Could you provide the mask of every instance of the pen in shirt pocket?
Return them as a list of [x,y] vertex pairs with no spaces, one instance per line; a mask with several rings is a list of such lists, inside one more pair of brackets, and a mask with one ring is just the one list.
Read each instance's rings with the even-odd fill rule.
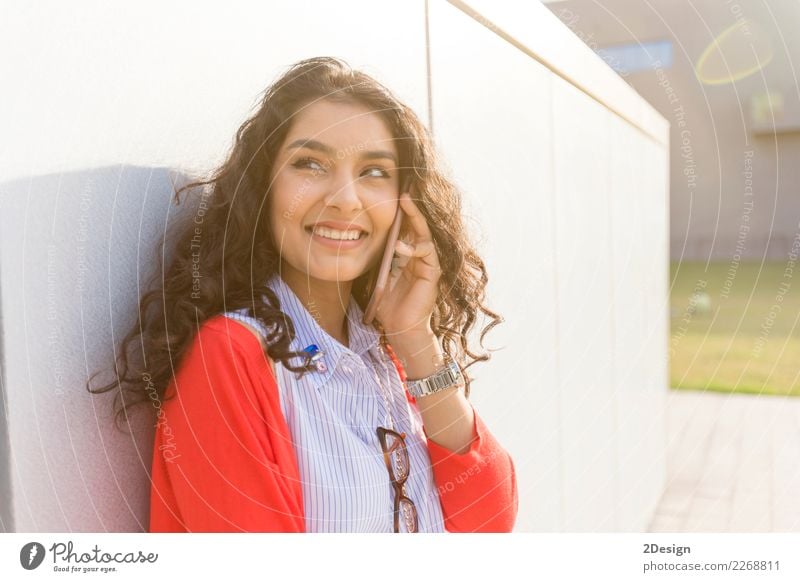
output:
[[327,367],[323,359],[325,352],[319,348],[316,344],[310,344],[302,350],[310,354],[312,363],[314,363],[316,368],[319,372],[323,373],[327,371]]

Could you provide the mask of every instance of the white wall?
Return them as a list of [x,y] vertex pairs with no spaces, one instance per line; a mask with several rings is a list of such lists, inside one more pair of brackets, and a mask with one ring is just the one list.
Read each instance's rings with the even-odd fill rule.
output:
[[181,167],[205,170],[222,161],[238,125],[279,70],[300,59],[322,54],[339,56],[381,78],[414,109],[427,117],[424,30],[424,0],[405,1],[401,12],[391,0],[381,0],[365,4],[362,0],[202,3],[187,0],[119,2],[88,0],[72,3],[49,0],[34,3],[13,0],[0,7],[0,49],[8,58],[0,59],[0,78],[14,80],[0,97],[0,126],[3,130],[1,179],[121,163]]
[[106,420],[110,401],[89,397],[83,386],[88,372],[108,363],[112,346],[133,320],[138,290],[153,267],[151,248],[178,213],[169,205],[171,169],[207,169],[220,160],[257,96],[288,63],[316,54],[334,54],[380,78],[428,122],[429,96],[437,144],[467,196],[466,205],[490,271],[490,302],[507,320],[489,335],[488,347],[502,347],[487,365],[474,365],[473,402],[517,463],[521,502],[517,531],[644,530],[663,483],[663,399],[667,386],[666,363],[666,124],[546,9],[535,2],[470,2],[486,18],[475,20],[466,4],[429,0],[430,88],[426,59],[426,2],[354,2],[278,3],[234,5],[212,12],[192,4],[73,5],[12,3],[0,25],[0,49],[16,57],[0,61],[0,75],[20,80],[0,110],[5,164],[0,174],[0,358],[8,414],[7,469],[14,496],[2,495],[2,529],[9,531],[139,531],[146,528],[151,435],[145,426],[133,426],[135,438],[112,431]]
[[134,426],[135,439],[112,430],[108,420],[110,399],[92,398],[83,387],[89,372],[110,365],[111,347],[134,322],[137,293],[152,268],[152,248],[165,227],[171,190],[166,166],[206,170],[221,159],[258,96],[283,69],[297,60],[320,54],[336,55],[378,77],[426,121],[428,116],[424,0],[406,2],[401,12],[390,2],[338,2],[229,3],[212,10],[195,2],[84,2],[68,6],[58,2],[4,4],[0,28],[0,51],[15,58],[0,59],[0,77],[19,80],[3,96],[0,118],[3,159],[0,181],[0,308],[2,319],[2,374],[8,412],[8,440],[11,452],[0,470],[0,481],[10,475],[13,496],[0,496],[4,531],[139,531],[146,530],[152,436],[146,427]]
[[665,468],[663,407],[667,388],[667,123],[540,3],[474,1],[431,2],[432,121],[435,135],[458,183],[467,191],[469,211],[480,221],[486,260],[490,268],[491,305],[506,317],[506,322],[489,336],[489,347],[499,348],[488,365],[477,368],[473,399],[517,462],[521,496],[517,531],[645,531],[663,485]]

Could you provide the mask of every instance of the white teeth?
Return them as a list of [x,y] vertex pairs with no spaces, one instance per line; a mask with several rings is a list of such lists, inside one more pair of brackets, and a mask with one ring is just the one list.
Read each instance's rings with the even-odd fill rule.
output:
[[355,240],[361,237],[361,231],[355,230],[342,231],[318,226],[313,229],[314,234],[327,238],[337,240]]

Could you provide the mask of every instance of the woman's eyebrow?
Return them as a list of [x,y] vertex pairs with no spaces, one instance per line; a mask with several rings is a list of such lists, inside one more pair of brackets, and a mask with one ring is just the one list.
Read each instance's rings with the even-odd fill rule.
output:
[[[286,149],[306,148],[324,153],[329,156],[334,156],[336,153],[333,148],[316,140],[304,138],[300,138],[288,145]],[[392,152],[384,150],[369,150],[361,153],[362,159],[390,159],[396,166],[398,163],[397,158]]]

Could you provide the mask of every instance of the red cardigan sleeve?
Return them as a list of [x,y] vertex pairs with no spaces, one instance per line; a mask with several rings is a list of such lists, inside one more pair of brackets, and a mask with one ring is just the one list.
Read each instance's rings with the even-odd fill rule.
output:
[[518,498],[515,468],[512,458],[491,433],[482,419],[473,408],[475,423],[473,432],[474,438],[467,453],[458,454],[432,441],[423,427],[427,440],[435,481],[438,488],[446,529],[451,532],[509,532],[513,529],[518,509]]
[[281,411],[274,375],[254,335],[243,326],[222,316],[208,320],[202,325],[168,389],[168,393],[177,395],[163,403],[157,422],[152,475],[150,531],[233,532],[299,532],[304,530],[304,515],[299,474],[287,426]]
[[[511,455],[502,447],[470,403],[474,414],[473,440],[468,451],[458,454],[431,440],[423,425],[435,480],[439,493],[446,529],[450,532],[511,532],[518,512],[518,495],[515,468]],[[387,351],[392,359],[404,384],[407,378],[402,365],[391,347],[387,345]],[[406,398],[416,407],[416,399],[406,390]]]

